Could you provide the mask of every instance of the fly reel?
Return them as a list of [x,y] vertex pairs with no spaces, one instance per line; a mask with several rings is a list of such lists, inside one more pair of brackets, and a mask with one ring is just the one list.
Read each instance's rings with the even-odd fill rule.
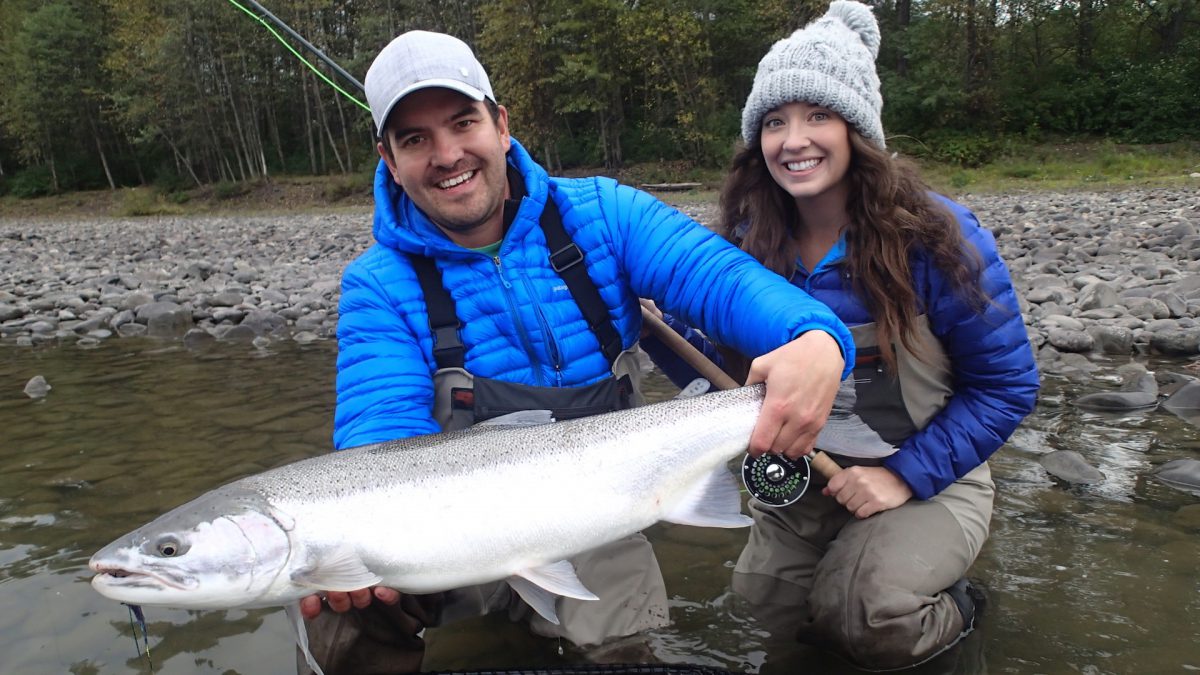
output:
[[799,461],[792,460],[782,455],[767,453],[756,458],[747,454],[742,461],[742,476],[743,482],[750,494],[764,505],[772,507],[783,507],[794,503],[802,497],[809,485],[811,472],[809,459],[806,455]]

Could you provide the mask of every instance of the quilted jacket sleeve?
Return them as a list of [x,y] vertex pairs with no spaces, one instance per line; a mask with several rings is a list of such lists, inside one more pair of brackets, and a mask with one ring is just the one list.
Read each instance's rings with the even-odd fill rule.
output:
[[731,346],[751,358],[765,354],[810,330],[822,330],[832,335],[841,347],[846,363],[843,377],[851,371],[854,360],[853,341],[846,327],[830,309],[704,227],[646,193],[611,182],[609,189],[617,190],[615,198],[601,201],[621,211],[606,217],[616,227],[615,242],[624,269],[628,271],[631,286],[639,296],[653,299],[661,308],[703,331],[717,342]]
[[933,331],[941,341],[952,364],[954,393],[943,410],[922,430],[908,439],[895,454],[885,460],[885,465],[903,478],[921,500],[930,498],[989,458],[1007,439],[1034,406],[1039,385],[1037,368],[1008,270],[999,255],[991,233],[980,227],[974,215],[960,205],[948,203],[963,227],[964,237],[982,256],[982,288],[991,301],[980,314],[962,299],[932,265],[928,265],[927,310]]
[[381,255],[380,249],[373,249],[350,265],[343,274],[338,326],[337,393],[334,439],[335,449],[341,449],[440,431],[432,416],[434,394],[430,368],[423,356],[422,346],[402,310],[404,305],[387,291],[413,286],[390,279],[388,284],[378,279],[371,264],[372,254]]

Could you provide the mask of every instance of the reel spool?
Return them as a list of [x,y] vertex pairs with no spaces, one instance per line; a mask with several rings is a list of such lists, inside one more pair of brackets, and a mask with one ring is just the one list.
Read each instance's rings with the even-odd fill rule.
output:
[[782,455],[767,453],[756,458],[747,454],[742,461],[742,476],[743,482],[750,494],[766,506],[775,507],[789,506],[799,500],[807,490],[810,481],[811,471],[809,458],[805,456],[801,461],[794,461]]

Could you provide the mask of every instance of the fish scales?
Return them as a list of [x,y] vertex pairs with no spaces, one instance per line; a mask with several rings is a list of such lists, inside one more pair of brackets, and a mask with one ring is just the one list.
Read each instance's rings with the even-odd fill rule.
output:
[[[529,462],[548,464],[562,458],[579,462],[597,459],[594,447],[601,446],[621,452],[631,449],[627,439],[643,437],[647,428],[666,432],[682,428],[687,436],[698,432],[693,426],[709,413],[739,403],[756,414],[763,394],[761,386],[743,388],[606,414],[603,426],[588,423],[592,418],[565,421],[546,426],[518,427],[480,427],[434,435],[420,436],[339,451],[289,464],[237,481],[271,499],[313,498],[313,484],[330,483],[330,497],[342,498],[357,492],[371,492],[395,486],[398,475],[410,484],[476,471],[488,471],[500,465]],[[663,457],[646,457],[647,464],[658,464]],[[666,442],[676,440],[661,432]],[[339,475],[330,475],[335,466]],[[652,448],[636,448],[646,453]],[[322,497],[322,487],[314,495]]]

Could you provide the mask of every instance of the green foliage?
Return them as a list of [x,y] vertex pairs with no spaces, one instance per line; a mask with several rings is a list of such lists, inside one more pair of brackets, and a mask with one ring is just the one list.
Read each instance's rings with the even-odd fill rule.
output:
[[94,9],[90,5],[58,0],[35,5],[21,18],[2,55],[7,79],[0,95],[0,121],[7,135],[17,140],[20,157],[31,164],[49,162],[51,188],[56,191],[59,187],[54,160],[62,158],[79,165],[88,155],[88,146],[80,141],[94,136],[100,123],[97,99],[98,89],[104,86],[99,65],[102,26],[92,20]]
[[[1120,140],[1142,143],[1164,142],[1179,138],[1200,136],[1200,64],[1194,61],[1164,59],[1148,63],[1126,63],[1123,68],[1115,69],[1116,74],[1109,86],[1108,110],[1110,116],[1107,120],[1109,128],[1117,131],[1115,137]],[[1200,49],[1200,40],[1192,40],[1193,49]]]
[[[373,165],[370,116],[319,80],[255,21],[223,0],[15,0],[0,3],[0,63],[7,77],[0,91],[0,152],[9,190],[30,193],[100,187],[151,183],[167,196],[198,186],[260,179],[266,173],[339,174],[333,192],[357,190],[357,174]],[[826,10],[827,0],[360,0],[349,3],[273,0],[270,9],[360,79],[380,47],[401,31],[417,28],[452,32],[476,47],[500,101],[509,109],[512,133],[551,168],[604,164],[613,172],[623,164],[648,162],[724,168],[739,133],[740,111],[761,58],[772,43]],[[923,0],[919,3],[872,3],[883,31],[879,67],[889,143],[931,160],[971,169],[1005,161],[1013,139],[1107,138],[1116,143],[1155,143],[1200,138],[1200,0],[1110,0],[1104,3],[1061,3],[1044,0]],[[1027,158],[1024,166],[1009,166],[1010,179],[1044,180],[1039,164]]]
[[993,161],[978,167],[965,168],[920,158],[924,176],[935,188],[953,191],[968,188],[974,191],[989,191],[1019,189],[1034,186],[1049,189],[1069,189],[1087,186],[1108,185],[1195,183],[1189,176],[1200,167],[1200,143],[1192,142],[1164,144],[1150,146],[1121,144],[1110,141],[1076,141],[1069,143],[1032,143],[1018,139],[1007,138],[1008,151]]
[[[156,191],[146,188],[124,189],[120,195],[120,200],[115,209],[116,214],[123,217],[137,217],[163,215],[174,215],[182,212],[178,207],[179,202],[175,200],[164,201]],[[188,201],[185,197],[182,201]]]
[[371,194],[373,186],[374,172],[370,171],[336,177],[322,185],[322,197],[329,202],[334,202],[350,197]]
[[182,191],[194,187],[189,181],[187,177],[169,169],[169,167],[161,167],[159,171],[156,173],[153,185],[160,194],[167,194]]
[[931,142],[933,159],[967,168],[981,166],[991,162],[1005,153],[1008,148],[1007,143],[1001,138],[959,135],[944,137]]
[[220,181],[213,186],[213,197],[217,200],[229,200],[247,194],[253,186],[247,182]]
[[8,182],[8,193],[16,197],[24,199],[50,195],[56,192],[51,173],[49,167],[44,165],[34,165],[17,172]]

